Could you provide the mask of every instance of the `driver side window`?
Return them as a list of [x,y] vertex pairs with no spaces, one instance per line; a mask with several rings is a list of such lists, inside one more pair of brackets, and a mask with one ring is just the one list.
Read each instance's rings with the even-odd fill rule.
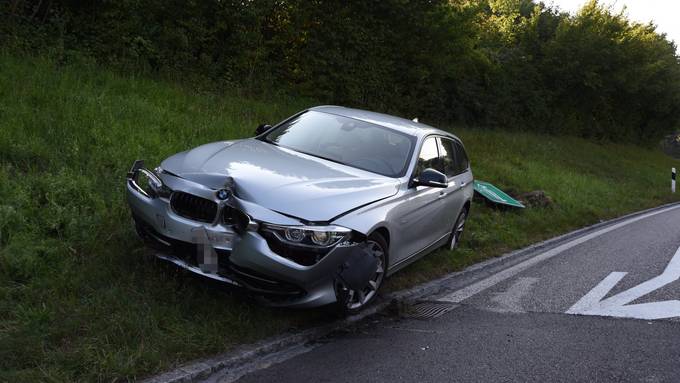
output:
[[418,159],[416,167],[415,176],[418,177],[422,171],[428,168],[432,168],[439,171],[442,171],[439,156],[436,138],[434,137],[428,137],[424,142],[421,149]]

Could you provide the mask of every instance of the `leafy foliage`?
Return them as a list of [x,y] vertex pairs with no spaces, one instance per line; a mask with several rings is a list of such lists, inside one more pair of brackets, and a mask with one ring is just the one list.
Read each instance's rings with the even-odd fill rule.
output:
[[469,124],[577,135],[587,138],[649,143],[678,128],[680,117],[680,66],[675,45],[657,32],[654,26],[635,23],[592,0],[573,16],[532,0],[387,0],[383,1],[277,0],[248,1],[226,0],[191,1],[165,0],[76,1],[68,0],[39,1],[13,0],[0,4],[1,42],[6,47],[32,52],[49,51],[63,61],[87,58],[124,70],[149,72],[214,90],[239,89],[251,94],[292,93],[331,103],[374,109],[423,119],[434,123],[455,121]]

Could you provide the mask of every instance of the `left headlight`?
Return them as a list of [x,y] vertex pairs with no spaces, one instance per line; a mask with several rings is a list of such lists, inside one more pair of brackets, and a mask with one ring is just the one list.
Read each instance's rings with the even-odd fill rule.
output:
[[335,225],[325,226],[284,226],[280,225],[262,224],[262,230],[272,233],[281,241],[292,245],[312,247],[330,247],[335,245],[349,237],[352,231],[347,228]]

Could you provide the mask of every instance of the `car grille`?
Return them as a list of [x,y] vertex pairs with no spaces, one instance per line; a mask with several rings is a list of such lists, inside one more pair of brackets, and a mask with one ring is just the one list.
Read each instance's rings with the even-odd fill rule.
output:
[[183,192],[176,191],[172,194],[170,202],[172,209],[179,215],[190,219],[205,222],[213,222],[216,216],[218,208],[216,203],[207,199]]

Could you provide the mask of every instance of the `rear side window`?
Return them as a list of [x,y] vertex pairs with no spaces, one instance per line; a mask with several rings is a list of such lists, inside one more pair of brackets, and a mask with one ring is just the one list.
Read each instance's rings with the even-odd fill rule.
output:
[[466,171],[469,165],[469,162],[466,154],[461,144],[453,140],[445,138],[439,138],[440,146],[440,156],[443,166],[445,174],[450,177],[460,174]]
[[442,164],[444,169],[444,173],[447,177],[451,177],[459,174],[456,162],[454,145],[452,141],[448,139],[439,138],[440,144],[440,156]]

